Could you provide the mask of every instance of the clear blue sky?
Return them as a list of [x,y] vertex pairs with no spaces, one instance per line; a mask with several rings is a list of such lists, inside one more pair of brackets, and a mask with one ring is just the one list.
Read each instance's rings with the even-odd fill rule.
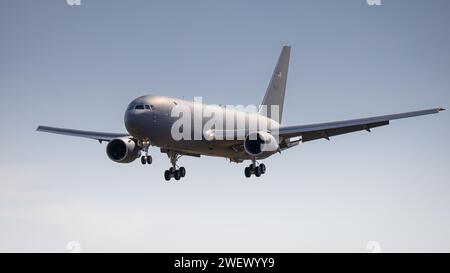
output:
[[105,155],[105,146],[89,140],[38,133],[34,129],[40,124],[100,131],[124,132],[123,115],[128,102],[141,95],[150,93],[189,98],[201,95],[206,102],[228,104],[255,104],[260,103],[282,44],[292,45],[291,63],[283,117],[286,124],[301,124],[385,114],[436,107],[450,107],[450,2],[446,0],[423,1],[403,0],[384,0],[380,7],[368,6],[365,0],[319,1],[167,1],[82,0],[81,6],[71,7],[62,0],[46,1],[0,0],[0,251],[48,251],[65,252],[67,241],[80,241],[83,251],[184,251],[295,252],[312,251],[365,252],[367,241],[378,241],[383,251],[450,251],[450,171],[449,112],[393,122],[370,133],[363,132],[305,144],[265,160],[269,172],[259,179],[245,179],[243,171],[246,164],[233,164],[217,158],[182,158],[180,163],[187,168],[187,175],[181,183],[164,182],[162,172],[170,166],[167,157],[152,147],[154,165],[144,167],[138,162],[122,166],[111,161]]

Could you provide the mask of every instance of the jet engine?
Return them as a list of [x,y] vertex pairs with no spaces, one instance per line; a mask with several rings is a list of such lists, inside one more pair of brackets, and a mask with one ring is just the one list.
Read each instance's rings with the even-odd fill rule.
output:
[[123,138],[118,138],[111,140],[108,144],[106,148],[106,152],[108,156],[112,161],[120,163],[129,163],[137,159],[140,155],[140,150],[136,142],[130,138],[125,137]]
[[267,132],[261,131],[257,132],[254,132],[247,135],[244,142],[244,148],[246,153],[252,156],[264,157],[273,154],[279,150],[279,146],[277,141],[274,136]]

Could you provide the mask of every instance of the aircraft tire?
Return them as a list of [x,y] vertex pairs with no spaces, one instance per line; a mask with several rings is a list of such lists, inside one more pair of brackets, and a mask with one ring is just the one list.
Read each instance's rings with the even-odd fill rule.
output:
[[261,174],[265,174],[266,170],[266,168],[265,164],[260,164],[259,167],[261,170]]
[[245,177],[250,178],[251,174],[252,174],[251,171],[250,167],[246,167],[244,171]]
[[261,168],[260,167],[256,167],[254,171],[256,177],[260,177],[261,175]]
[[180,175],[181,177],[185,177],[186,173],[186,169],[184,167],[180,167],[179,169]]
[[146,163],[148,164],[152,164],[152,158],[150,155],[146,157]]
[[181,171],[177,170],[174,172],[174,176],[175,180],[180,180],[181,176],[180,172]]
[[170,171],[168,170],[167,169],[164,173],[164,177],[166,181],[169,181],[171,179],[172,175]]

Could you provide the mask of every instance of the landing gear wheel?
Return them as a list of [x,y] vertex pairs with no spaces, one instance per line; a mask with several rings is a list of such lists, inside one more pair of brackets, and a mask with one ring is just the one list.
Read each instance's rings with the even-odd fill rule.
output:
[[177,170],[174,172],[174,176],[175,180],[180,180],[181,176],[180,172],[181,171]]
[[260,164],[259,167],[261,171],[261,174],[265,174],[266,170],[266,168],[265,164]]
[[250,177],[252,173],[250,167],[246,167],[244,173],[245,173],[245,177],[250,178]]
[[148,164],[152,164],[152,157],[150,156],[146,156],[146,163]]
[[170,150],[167,153],[168,156],[170,160],[170,162],[172,166],[166,171],[165,176],[165,177],[169,175],[168,174],[176,180],[179,180],[186,175],[186,169],[183,167],[178,167],[177,162],[177,160],[182,156],[178,154],[177,153],[177,152]]
[[181,177],[185,177],[186,173],[186,169],[184,167],[180,167],[179,169],[180,175]]
[[251,177],[252,174],[255,174],[256,177],[260,177],[262,175],[266,173],[266,168],[265,164],[258,164],[255,159],[253,159],[251,164],[247,167],[245,169],[244,173],[247,178]]
[[147,162],[146,157],[144,156],[142,156],[141,158],[141,162],[144,166]]
[[260,177],[261,175],[261,169],[259,166],[255,168],[254,173],[256,177]]
[[171,179],[172,175],[172,173],[168,170],[167,169],[164,173],[164,177],[166,181],[169,181]]

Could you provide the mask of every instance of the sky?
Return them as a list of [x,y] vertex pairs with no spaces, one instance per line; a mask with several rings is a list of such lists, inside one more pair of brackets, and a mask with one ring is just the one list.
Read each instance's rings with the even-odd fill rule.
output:
[[166,182],[162,174],[170,165],[166,155],[152,146],[153,165],[142,166],[138,160],[130,164],[117,164],[107,158],[104,145],[92,140],[35,132],[36,126],[43,125],[111,132],[126,132],[123,119],[128,102],[147,93],[191,99],[202,96],[204,102],[219,104],[257,104],[261,101],[282,45],[292,45],[291,59],[282,124],[291,125],[330,121],[450,106],[450,0],[382,0],[382,6],[369,6],[365,0],[253,1],[207,1],[81,0],[81,6],[70,6],[63,0],[34,1],[28,0],[0,0],[0,252],[67,252],[74,241],[82,252],[368,252],[371,245],[383,252],[450,252],[450,170],[449,111],[434,115],[394,121],[388,126],[333,138],[305,143],[264,160],[268,173],[257,179],[243,177],[247,164],[228,163],[224,158],[181,158],[179,164],[187,168],[187,175],[179,182]]

